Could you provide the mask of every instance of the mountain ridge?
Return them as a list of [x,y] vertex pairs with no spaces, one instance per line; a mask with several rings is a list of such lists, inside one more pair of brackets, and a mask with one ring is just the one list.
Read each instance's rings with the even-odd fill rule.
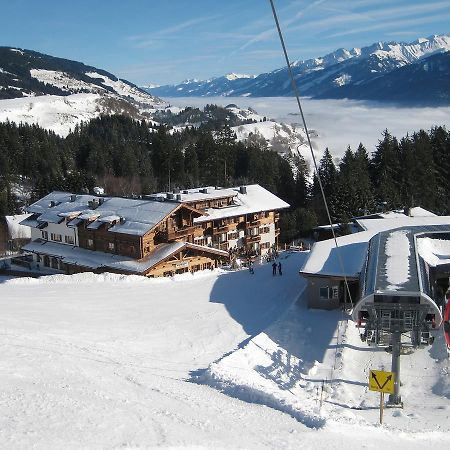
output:
[[2,46],[0,50],[0,99],[9,99],[45,95],[54,95],[65,96],[82,93],[110,94],[117,96],[121,99],[143,104],[154,104],[163,103],[162,101],[130,82],[119,78],[105,70],[76,61],[44,54],[33,50]]
[[[410,43],[384,42],[377,42],[366,47],[347,49],[342,48],[321,57],[292,61],[291,66],[302,96],[315,98],[355,98],[365,98],[357,86],[365,84],[401,68],[406,66],[415,64],[434,55],[450,51],[450,35],[434,35],[427,38],[418,38]],[[292,95],[291,86],[286,66],[269,72],[260,74],[252,78],[229,79],[226,75],[203,81],[186,81],[177,85],[167,85],[147,90],[153,94],[164,97],[193,96],[249,96],[253,97],[270,96],[287,96]],[[352,89],[348,86],[356,86],[357,93],[353,94]],[[379,97],[379,101],[389,101],[389,98]],[[435,98],[429,101],[434,102]]]

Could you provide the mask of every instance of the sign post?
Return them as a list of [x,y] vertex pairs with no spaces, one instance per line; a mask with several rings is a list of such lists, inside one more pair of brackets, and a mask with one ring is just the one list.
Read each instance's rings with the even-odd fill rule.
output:
[[369,390],[376,391],[380,392],[380,425],[383,421],[384,399],[384,393],[394,394],[395,376],[393,372],[388,372],[375,370],[371,370],[369,376]]
[[383,422],[383,418],[384,402],[384,392],[380,392],[380,424],[384,423]]

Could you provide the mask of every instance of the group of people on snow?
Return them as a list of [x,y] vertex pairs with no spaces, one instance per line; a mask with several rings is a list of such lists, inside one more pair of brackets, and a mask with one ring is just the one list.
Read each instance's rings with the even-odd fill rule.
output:
[[278,262],[278,264],[274,261],[272,265],[273,276],[276,276],[277,274],[277,270],[278,268],[278,273],[281,277],[282,273],[282,269],[281,262]]

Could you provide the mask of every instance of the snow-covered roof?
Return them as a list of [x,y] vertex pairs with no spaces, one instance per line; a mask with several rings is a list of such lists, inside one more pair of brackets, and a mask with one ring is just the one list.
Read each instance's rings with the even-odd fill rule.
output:
[[[287,208],[291,206],[258,184],[249,185],[227,188],[208,186],[191,189],[183,190],[179,193],[174,194],[170,193],[174,198],[173,200],[181,203],[191,203],[218,199],[223,198],[233,199],[233,204],[229,206],[220,208],[209,208],[203,211],[207,214],[202,217],[195,218],[193,223],[199,223],[206,222],[213,219],[219,219],[246,214]],[[158,193],[150,196],[154,198],[167,198],[168,193]]]
[[166,199],[168,195],[172,195],[176,201],[186,203],[197,202],[195,201],[212,200],[222,198],[227,198],[236,196],[238,194],[232,189],[223,188],[212,186],[208,186],[204,187],[196,188],[191,189],[183,190],[178,193],[160,193],[150,196],[156,198],[162,199],[160,198]]
[[430,266],[435,267],[442,264],[450,264],[450,240],[441,239],[437,239],[429,237],[423,237],[417,239],[417,250],[419,254],[426,262]]
[[288,208],[290,205],[258,184],[246,185],[246,193],[241,193],[241,187],[228,188],[227,191],[234,192],[234,205],[222,208],[209,208],[204,211],[207,215],[193,219],[195,223],[202,223],[207,221],[260,212],[277,210],[281,209]]
[[21,224],[21,222],[29,218],[32,214],[18,214],[20,215],[5,216],[6,222],[8,229],[8,234],[10,239],[26,239],[31,238],[31,231],[29,227]]
[[[108,231],[113,232],[137,235],[141,236],[150,230],[168,215],[180,206],[178,202],[120,198],[116,197],[99,197],[92,195],[79,195],[63,192],[52,192],[28,207],[28,211],[39,215],[38,221],[57,223],[62,221],[64,217],[77,217],[86,220],[95,220],[89,228],[97,228],[103,223],[116,223]],[[73,220],[69,223],[73,226],[77,223]]]
[[[245,190],[238,187],[224,189],[211,187],[187,190],[172,199],[168,199],[166,194],[159,194],[143,199],[131,199],[115,197],[99,197],[92,195],[77,195],[69,193],[56,191],[49,194],[28,207],[28,211],[39,215],[37,222],[60,223],[65,217],[72,218],[69,226],[76,226],[75,218],[87,220],[94,220],[88,227],[92,229],[98,228],[102,223],[114,224],[107,230],[111,232],[142,236],[173,212],[182,204],[188,204],[197,201],[221,198],[232,198],[233,205],[222,208],[209,208],[204,211],[205,215],[200,217],[194,217],[194,223],[201,223],[211,220],[266,211],[276,210],[289,207],[288,204],[261,186],[254,184],[245,186]],[[25,221],[23,225],[34,226],[39,225]]]
[[411,217],[428,217],[435,216],[437,215],[421,207],[412,207],[411,209],[410,207],[409,213]]
[[[362,270],[366,257],[370,239],[377,234],[385,231],[398,229],[404,227],[443,225],[450,225],[450,216],[426,216],[412,217],[401,214],[392,218],[369,219],[361,219],[357,221],[365,231],[358,232],[337,238],[339,248],[336,249],[334,240],[330,239],[318,242],[313,245],[309,257],[302,268],[300,272],[307,275],[342,276],[357,277]],[[342,261],[343,270],[340,261]]]
[[183,242],[164,243],[157,246],[153,252],[147,257],[139,261],[130,257],[91,250],[73,246],[38,239],[25,245],[22,250],[62,258],[63,262],[92,269],[105,268],[109,268],[124,271],[131,273],[143,273],[156,265],[175,253],[185,248],[191,248],[197,250],[220,255],[225,257],[229,254],[225,251]]

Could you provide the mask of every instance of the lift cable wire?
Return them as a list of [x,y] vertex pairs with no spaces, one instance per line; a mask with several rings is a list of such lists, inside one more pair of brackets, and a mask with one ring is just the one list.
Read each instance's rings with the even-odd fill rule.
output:
[[351,294],[340,251],[330,214],[323,186],[318,169],[316,159],[313,150],[306,122],[300,100],[300,94],[294,77],[280,26],[276,12],[273,0],[270,0],[272,10],[278,33],[285,58],[293,90],[295,95],[302,120],[314,166],[314,169],[320,188],[328,219],[337,251],[337,254],[345,285],[348,297],[350,300],[352,310],[354,306]]

